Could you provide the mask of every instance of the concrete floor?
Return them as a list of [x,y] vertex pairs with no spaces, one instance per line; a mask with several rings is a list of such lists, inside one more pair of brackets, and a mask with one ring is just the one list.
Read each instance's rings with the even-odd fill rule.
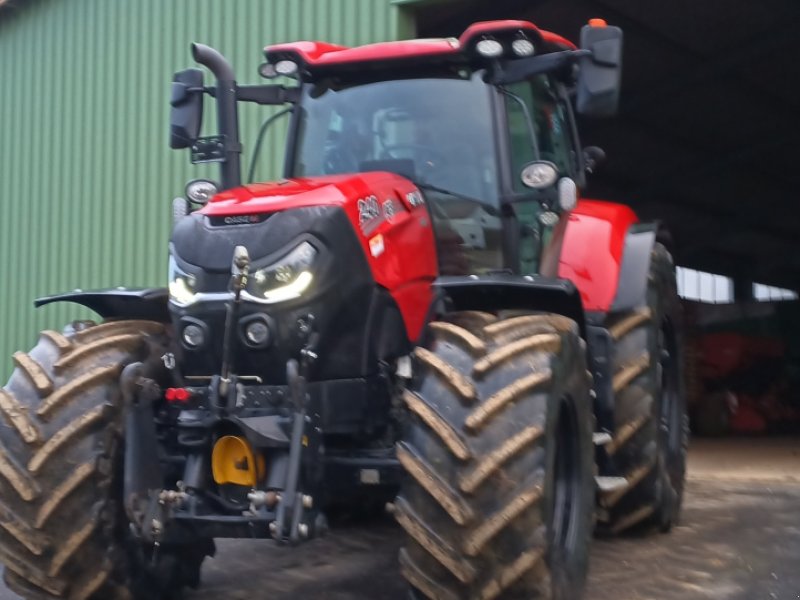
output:
[[[767,487],[691,480],[683,523],[668,535],[620,538],[594,541],[586,600],[788,600],[800,597],[800,484],[778,483]],[[395,566],[397,533],[391,526],[334,535],[304,548],[277,553],[256,542],[221,542],[219,555],[206,567],[204,588],[188,596],[192,600],[271,598],[294,598],[328,600],[407,600]],[[270,565],[271,576],[264,575],[265,565]]]
[[[695,440],[690,453],[689,478],[682,522],[670,535],[628,536],[594,542],[586,600],[786,600],[800,598],[800,438],[759,439]],[[226,540],[218,542],[218,555],[205,566],[203,588],[187,595],[187,600],[252,600],[257,598],[311,600],[407,600],[395,564],[399,534],[389,520],[339,532],[294,549],[277,548],[265,541]],[[11,600],[16,596],[0,589],[0,600]]]
[[[741,439],[695,440],[690,453],[689,480],[682,522],[670,535],[628,536],[594,542],[586,600],[786,600],[800,598],[800,439]],[[257,541],[220,541],[218,557],[208,562],[203,589],[189,595],[188,600],[242,600],[262,597],[325,600],[405,600],[404,588],[394,565],[399,534],[391,524],[385,523],[338,533],[296,549],[278,549]],[[265,575],[265,565],[269,565],[270,576]]]

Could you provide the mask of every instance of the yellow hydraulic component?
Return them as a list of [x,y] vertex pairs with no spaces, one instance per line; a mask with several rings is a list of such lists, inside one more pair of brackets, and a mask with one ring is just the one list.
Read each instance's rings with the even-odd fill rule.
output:
[[228,435],[221,438],[215,444],[212,454],[212,473],[216,484],[232,484],[250,487],[255,487],[258,481],[262,479],[265,472],[264,457],[260,454],[254,454],[253,450],[247,441],[241,437]]

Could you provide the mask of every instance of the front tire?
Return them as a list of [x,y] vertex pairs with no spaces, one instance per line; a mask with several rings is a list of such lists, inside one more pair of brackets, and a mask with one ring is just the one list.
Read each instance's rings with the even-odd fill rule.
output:
[[9,588],[26,599],[63,598],[75,599],[178,598],[180,586],[191,582],[204,558],[189,548],[185,558],[194,565],[171,570],[187,577],[166,579],[155,569],[136,558],[141,548],[131,541],[121,502],[120,480],[122,421],[119,376],[124,365],[158,355],[166,338],[162,324],[147,321],[114,321],[91,327],[83,323],[66,334],[45,330],[32,352],[14,354],[16,368],[5,388],[0,391],[0,412],[4,418],[0,430],[0,560],[5,566],[4,578]]
[[408,535],[400,555],[401,571],[418,596],[436,599],[552,598],[574,600],[580,596],[586,575],[594,506],[592,429],[593,420],[584,347],[574,322],[558,315],[532,314],[501,317],[485,313],[459,312],[429,326],[430,342],[416,350],[417,373],[404,398],[412,418],[405,438],[398,446],[398,457],[408,475],[395,504],[395,516]]

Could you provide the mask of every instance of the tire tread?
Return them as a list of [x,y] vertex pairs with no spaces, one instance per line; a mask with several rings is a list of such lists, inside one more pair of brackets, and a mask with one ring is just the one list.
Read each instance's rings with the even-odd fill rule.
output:
[[118,411],[116,382],[123,364],[144,358],[144,337],[162,335],[165,327],[159,323],[119,321],[64,334],[48,330],[41,333],[37,346],[28,353],[17,353],[13,356],[16,369],[5,388],[0,391],[0,412],[13,427],[0,429],[0,477],[11,485],[0,487],[0,561],[6,565],[5,578],[10,588],[26,598],[72,598],[86,600],[97,593],[103,600],[121,597],[127,582],[112,580],[113,570],[108,562],[109,534],[114,511],[107,509],[112,473],[97,468],[98,461],[109,460],[113,449]]
[[[591,425],[592,419],[584,352],[574,322],[558,315],[537,314],[497,316],[467,312],[453,313],[430,325],[431,342],[416,352],[415,382],[402,393],[411,416],[410,433],[397,447],[398,457],[409,477],[394,505],[396,519],[407,534],[407,544],[400,554],[401,572],[418,594],[434,600],[493,600],[497,598],[573,598],[572,592],[554,596],[546,553],[548,533],[545,521],[546,449],[553,430],[547,416],[551,400],[567,389],[585,399],[579,415],[586,440],[581,450],[586,462],[584,507],[586,547],[589,541],[593,506]],[[467,382],[476,393],[469,403],[452,380]],[[585,571],[568,584],[573,591],[581,588]]]

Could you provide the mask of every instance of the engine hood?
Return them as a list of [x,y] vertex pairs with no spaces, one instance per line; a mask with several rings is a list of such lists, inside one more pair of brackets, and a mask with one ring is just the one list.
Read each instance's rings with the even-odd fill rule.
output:
[[404,197],[408,190],[415,189],[414,185],[406,179],[396,174],[385,172],[370,172],[365,173],[286,179],[277,182],[252,184],[238,187],[219,193],[204,207],[198,213],[211,217],[240,216],[270,213],[295,208],[318,206],[344,206],[358,199],[376,195],[382,200],[389,196]]
[[[391,293],[406,323],[410,339],[417,339],[423,327],[432,298],[430,285],[437,275],[437,258],[433,227],[423,195],[412,181],[387,171],[292,179],[237,187],[218,194],[204,207],[177,221],[171,237],[171,252],[178,268],[197,276],[198,291],[211,292],[227,289],[234,249],[238,245],[246,246],[254,268],[262,268],[275,263],[302,241],[307,239],[320,253],[319,270],[331,273],[330,286],[341,285],[342,279],[367,282]],[[327,280],[315,276],[315,289],[321,294]],[[329,271],[321,264],[328,261]],[[355,277],[363,270],[363,277]]]

